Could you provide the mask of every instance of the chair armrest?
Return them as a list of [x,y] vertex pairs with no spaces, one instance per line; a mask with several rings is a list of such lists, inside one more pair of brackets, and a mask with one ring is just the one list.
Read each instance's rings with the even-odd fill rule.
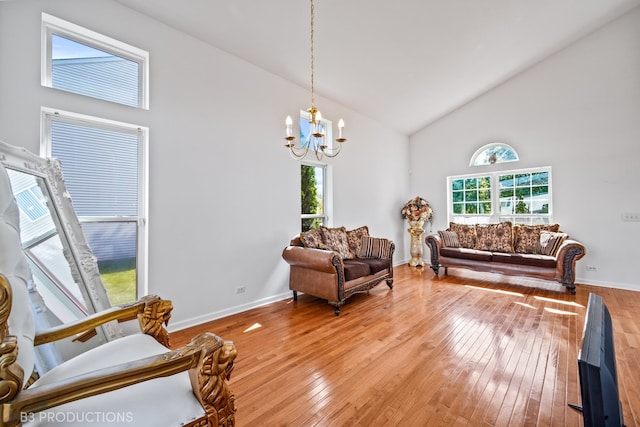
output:
[[291,265],[329,273],[335,273],[337,266],[343,266],[342,258],[334,251],[294,246],[287,246],[283,251],[282,256],[285,261]]
[[162,299],[154,295],[141,297],[138,301],[117,306],[89,316],[79,320],[45,330],[37,332],[34,339],[34,345],[40,345],[52,342],[91,331],[102,324],[115,320],[122,322],[138,318],[142,331],[152,336],[159,342],[168,347],[169,334],[163,326],[167,324],[171,315],[172,305],[170,301]]
[[231,416],[235,411],[232,393],[227,387],[217,387],[213,391],[210,386],[212,376],[216,376],[215,381],[228,378],[233,367],[233,361],[237,354],[233,343],[224,341],[219,337],[211,333],[203,333],[193,338],[191,342],[182,348],[162,354],[106,368],[72,377],[60,382],[22,390],[17,397],[3,405],[3,420],[8,421],[8,425],[19,425],[20,413],[39,412],[66,403],[115,390],[152,379],[169,376],[188,370],[195,396],[200,400],[208,415],[213,407],[217,408],[225,405],[224,411],[229,412],[229,404],[232,408]]

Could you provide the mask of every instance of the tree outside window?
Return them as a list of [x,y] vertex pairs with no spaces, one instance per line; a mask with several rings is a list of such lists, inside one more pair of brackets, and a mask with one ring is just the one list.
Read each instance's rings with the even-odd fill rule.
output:
[[302,232],[317,228],[324,224],[325,219],[324,206],[324,179],[325,166],[304,165],[304,163],[301,167],[301,230]]

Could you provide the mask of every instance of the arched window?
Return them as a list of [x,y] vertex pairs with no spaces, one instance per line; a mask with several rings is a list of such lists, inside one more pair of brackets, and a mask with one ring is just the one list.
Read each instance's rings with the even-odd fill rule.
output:
[[468,166],[478,166],[498,163],[507,162],[518,161],[519,159],[517,152],[509,145],[502,143],[490,143],[479,148],[473,155]]

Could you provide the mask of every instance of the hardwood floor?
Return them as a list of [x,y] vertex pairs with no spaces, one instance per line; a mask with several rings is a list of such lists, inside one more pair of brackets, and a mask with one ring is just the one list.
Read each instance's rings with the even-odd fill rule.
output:
[[235,342],[239,353],[230,383],[236,397],[237,426],[582,426],[582,416],[567,403],[580,403],[577,357],[589,292],[600,294],[613,316],[620,393],[626,426],[640,426],[640,292],[578,285],[576,295],[570,295],[559,285],[541,281],[451,270],[449,276],[436,278],[429,268],[396,267],[393,291],[383,284],[364,294],[349,298],[338,318],[327,302],[302,294],[296,303],[289,299],[174,333],[170,336],[174,347],[184,344],[196,333],[210,331]]

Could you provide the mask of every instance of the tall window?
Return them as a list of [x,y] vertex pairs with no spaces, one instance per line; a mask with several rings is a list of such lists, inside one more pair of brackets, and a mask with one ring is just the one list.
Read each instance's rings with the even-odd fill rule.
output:
[[327,216],[325,210],[325,196],[326,166],[322,165],[301,164],[301,231],[307,231],[326,224]]
[[447,179],[449,191],[448,216],[450,221],[462,223],[485,223],[503,221],[529,224],[548,223],[552,221],[551,186],[551,167],[531,169],[507,171],[451,177]]
[[42,155],[60,159],[63,169],[65,183],[73,201],[74,207],[82,225],[83,231],[92,251],[97,258],[102,278],[112,305],[134,300],[146,290],[138,291],[138,284],[145,284],[146,210],[146,146],[147,130],[138,126],[65,112],[43,109],[43,140]]
[[49,87],[136,107],[148,108],[148,52],[142,50],[71,23],[43,13],[42,18],[42,84]]

